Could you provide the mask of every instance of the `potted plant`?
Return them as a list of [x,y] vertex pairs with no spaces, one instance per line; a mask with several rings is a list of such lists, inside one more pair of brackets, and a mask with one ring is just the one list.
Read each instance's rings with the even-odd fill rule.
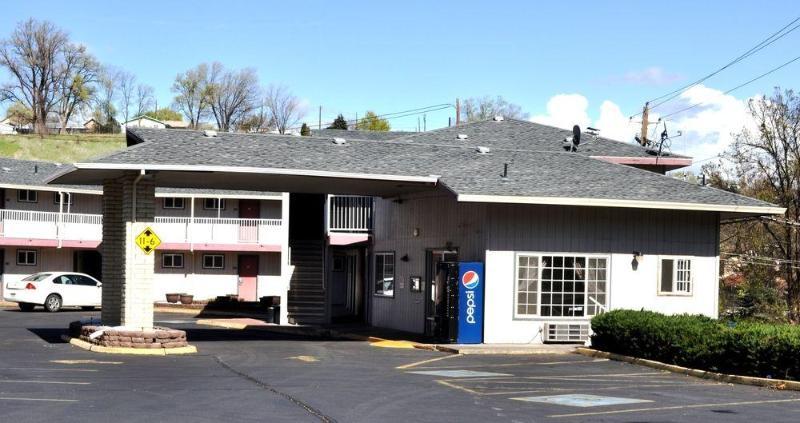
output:
[[167,293],[166,295],[166,299],[168,303],[177,303],[179,300],[181,294],[177,293]]
[[180,302],[183,304],[191,304],[193,301],[193,295],[184,293],[180,294]]

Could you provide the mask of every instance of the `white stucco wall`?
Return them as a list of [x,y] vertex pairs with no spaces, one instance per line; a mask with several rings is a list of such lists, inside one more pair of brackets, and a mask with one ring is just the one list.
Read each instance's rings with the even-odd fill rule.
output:
[[[669,314],[681,313],[702,314],[717,318],[717,302],[718,294],[717,271],[718,261],[717,257],[704,257],[692,256],[693,291],[691,296],[667,296],[658,294],[658,255],[645,255],[635,272],[631,267],[632,254],[609,253],[608,298],[609,310],[618,309],[644,309]],[[485,300],[484,343],[542,343],[543,324],[547,322],[587,322],[589,318],[542,317],[532,318],[514,318],[515,272],[516,251],[495,251],[487,250],[485,265]]]

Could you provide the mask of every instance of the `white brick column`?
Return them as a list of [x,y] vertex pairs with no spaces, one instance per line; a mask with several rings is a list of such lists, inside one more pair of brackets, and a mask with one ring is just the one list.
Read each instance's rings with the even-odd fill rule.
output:
[[153,299],[152,290],[155,253],[145,254],[135,243],[135,238],[147,227],[152,225],[154,220],[155,188],[151,177],[134,173],[122,177],[104,181],[103,210],[103,239],[101,244],[103,284],[102,309],[101,320],[104,325],[149,329],[153,327]]

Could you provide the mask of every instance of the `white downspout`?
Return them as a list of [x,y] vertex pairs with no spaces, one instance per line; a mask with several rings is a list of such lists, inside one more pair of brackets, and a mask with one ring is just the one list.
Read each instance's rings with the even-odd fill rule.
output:
[[57,223],[56,232],[57,244],[57,248],[62,248],[62,237],[63,215],[64,193],[60,191],[58,192],[59,198],[59,207]]
[[134,179],[132,186],[132,213],[133,211],[132,221],[133,223],[137,222],[137,187],[138,183],[145,175],[146,171],[142,168],[139,175]]
[[[195,213],[194,211],[195,197],[191,195],[190,200],[190,217],[189,228],[187,228],[187,233],[189,241],[190,247],[190,251],[193,255],[193,238],[192,234],[194,230],[194,217]],[[193,272],[194,274],[194,267]],[[194,255],[193,258],[194,261]]]

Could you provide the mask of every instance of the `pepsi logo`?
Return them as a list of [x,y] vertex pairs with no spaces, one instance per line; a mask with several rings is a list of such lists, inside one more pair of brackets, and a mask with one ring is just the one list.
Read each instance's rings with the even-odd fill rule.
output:
[[462,276],[461,281],[463,286],[467,289],[474,289],[478,286],[480,282],[480,278],[477,272],[473,271],[466,271]]

